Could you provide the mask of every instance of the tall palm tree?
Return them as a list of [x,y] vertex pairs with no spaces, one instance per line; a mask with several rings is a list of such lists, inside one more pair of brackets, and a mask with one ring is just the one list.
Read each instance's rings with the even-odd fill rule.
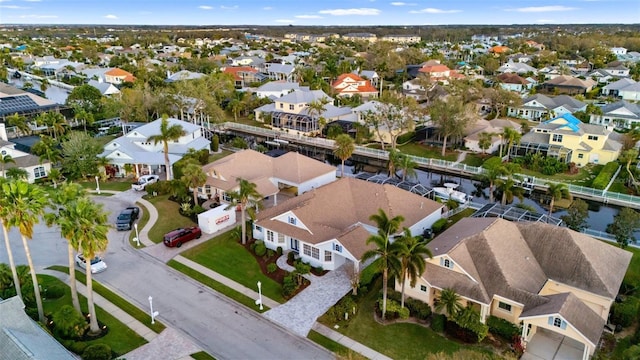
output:
[[72,236],[78,244],[78,247],[86,262],[86,282],[88,307],[90,318],[90,333],[96,334],[100,332],[98,325],[93,298],[91,262],[97,254],[106,250],[108,243],[107,233],[109,228],[107,214],[103,209],[102,205],[95,203],[86,196],[77,200],[75,206],[67,210],[71,212],[70,217],[76,228],[72,230]]
[[336,147],[333,151],[334,155],[341,159],[341,177],[344,177],[344,164],[347,159],[352,155],[355,150],[355,143],[353,139],[350,135],[346,134],[341,134],[336,137],[335,142]]
[[182,170],[183,174],[181,180],[189,187],[193,190],[193,196],[194,206],[198,204],[198,188],[204,186],[205,182],[206,184],[207,177],[206,173],[202,169],[202,168],[198,163],[194,163],[190,162]]
[[380,208],[377,213],[370,216],[370,220],[376,223],[378,229],[377,234],[370,236],[365,243],[369,244],[373,243],[376,247],[364,253],[362,257],[362,262],[374,258],[373,265],[377,271],[382,273],[383,289],[383,295],[382,318],[384,321],[386,314],[387,292],[387,285],[389,272],[398,273],[400,268],[400,262],[396,254],[400,245],[396,242],[392,243],[390,237],[398,231],[402,222],[404,221],[404,217],[399,215],[389,219],[388,215]]
[[16,113],[12,115],[11,115],[6,118],[6,121],[9,126],[15,126],[18,130],[20,135],[29,135],[31,131],[30,127],[29,126],[25,117]]
[[507,143],[507,154],[509,160],[510,158],[511,150],[514,144],[518,144],[519,143],[522,136],[522,134],[517,130],[513,128],[505,127],[503,130],[502,135],[502,139],[504,139]]
[[549,207],[549,216],[553,215],[552,214],[555,202],[564,198],[571,199],[572,197],[567,185],[563,183],[555,183],[547,182],[546,185],[548,186],[547,190],[547,194],[551,196]]
[[7,178],[5,171],[6,164],[13,163],[15,164],[15,160],[13,159],[11,155],[7,154],[5,155],[0,155],[0,170],[2,173],[3,177]]
[[400,153],[398,161],[396,167],[402,171],[402,181],[405,181],[407,177],[416,177],[416,169],[418,165],[411,157],[405,154]]
[[388,153],[388,161],[387,166],[388,174],[391,178],[392,177],[396,176],[396,171],[402,155],[399,151],[391,147]]
[[397,255],[400,260],[401,295],[401,307],[404,308],[405,292],[405,286],[407,278],[410,280],[410,286],[415,287],[418,277],[425,271],[425,258],[431,258],[433,255],[429,248],[426,247],[426,241],[421,240],[417,237],[413,236],[408,228],[404,228],[403,236],[396,240],[398,244],[398,250]]
[[313,119],[317,120],[319,124],[319,130],[322,134],[322,129],[326,122],[321,123],[321,116],[326,110],[326,105],[329,101],[325,98],[317,99],[310,102],[307,107],[307,112],[309,116]]
[[518,186],[516,182],[510,175],[507,179],[497,179],[496,182],[497,187],[502,191],[502,195],[501,204],[505,205],[512,202],[515,196],[522,202],[524,197],[524,191],[522,187]]
[[257,185],[248,181],[247,179],[238,178],[239,187],[237,191],[228,194],[231,198],[231,203],[228,208],[240,206],[241,216],[242,237],[241,241],[243,245],[246,244],[246,218],[247,212],[253,218],[253,209],[254,205],[260,206],[260,202],[263,197],[257,190]]
[[[22,296],[20,283],[14,260],[9,237],[9,229],[10,227],[9,222],[10,212],[9,208],[10,204],[7,203],[8,200],[6,196],[0,196],[0,220],[2,223],[3,232],[8,258],[9,264],[13,278],[14,287],[15,287],[17,295],[22,299]],[[3,178],[2,183],[6,182]]]
[[494,202],[494,186],[497,180],[501,178],[502,176],[507,175],[507,170],[500,161],[496,162],[490,161],[494,158],[490,159],[483,165],[484,171],[480,176],[483,180],[489,182],[489,198],[490,202]]
[[440,296],[438,303],[435,307],[435,311],[440,311],[444,309],[446,313],[449,318],[455,317],[458,312],[462,307],[460,303],[460,297],[453,289],[446,288],[441,291]]
[[61,152],[58,141],[50,136],[46,135],[41,135],[39,141],[35,143],[32,148],[32,152],[39,157],[41,163],[46,160],[53,165],[57,164],[62,158]]
[[77,229],[77,201],[81,198],[85,196],[85,191],[80,185],[73,183],[66,183],[57,191],[53,195],[52,202],[53,212],[49,212],[44,215],[45,220],[48,226],[56,224],[60,227],[61,235],[67,240],[67,244],[70,282],[70,287],[73,307],[81,314],[81,310],[76,286],[75,267],[75,252],[79,246],[79,240],[76,233]]
[[186,134],[185,130],[179,124],[170,125],[166,114],[163,114],[162,116],[160,128],[160,134],[154,135],[148,138],[148,141],[153,142],[155,146],[162,141],[167,178],[166,180],[172,180],[172,172],[169,157],[169,150],[168,145],[169,141],[175,141]]
[[7,222],[9,227],[18,227],[27,259],[32,279],[39,318],[43,324],[45,321],[41,296],[35,269],[31,255],[29,245],[26,239],[32,239],[33,233],[33,226],[39,221],[39,217],[43,214],[48,202],[47,194],[39,187],[20,180],[7,182],[2,184],[2,191],[3,195],[6,199]]

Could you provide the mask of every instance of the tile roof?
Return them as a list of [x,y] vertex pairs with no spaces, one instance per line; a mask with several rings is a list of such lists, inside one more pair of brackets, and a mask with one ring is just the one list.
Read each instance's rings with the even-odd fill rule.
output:
[[377,89],[371,85],[371,82],[362,78],[354,73],[346,73],[339,76],[331,85],[334,90],[340,94],[364,94],[377,93]]

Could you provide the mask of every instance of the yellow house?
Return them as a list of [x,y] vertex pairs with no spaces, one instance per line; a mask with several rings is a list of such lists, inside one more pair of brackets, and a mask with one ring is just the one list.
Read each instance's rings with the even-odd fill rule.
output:
[[610,310],[631,259],[631,253],[569,229],[548,224],[529,222],[512,222],[499,218],[464,218],[428,244],[434,256],[427,260],[426,269],[414,286],[406,289],[406,295],[424,301],[433,306],[438,300],[442,289],[452,289],[458,294],[462,305],[470,304],[479,312],[482,323],[490,315],[507,320],[522,327],[522,337],[532,358],[553,358],[553,353],[562,352],[567,359],[588,359],[594,352],[604,328]]
[[574,163],[578,166],[583,166],[589,163],[604,164],[617,159],[620,154],[622,147],[621,135],[614,132],[612,128],[599,125],[583,123],[572,115],[568,113],[542,123],[534,128],[528,133],[523,135],[519,145],[513,148],[514,155],[523,155],[533,152],[540,152],[547,156],[551,156],[568,163]]

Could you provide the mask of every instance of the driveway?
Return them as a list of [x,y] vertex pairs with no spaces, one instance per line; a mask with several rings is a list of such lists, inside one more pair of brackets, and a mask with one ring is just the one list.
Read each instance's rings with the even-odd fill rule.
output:
[[575,340],[547,330],[539,328],[536,333],[528,344],[526,351],[521,358],[523,360],[581,360],[583,355],[584,345]]
[[[198,346],[218,359],[333,359],[334,355],[303,337],[298,336],[271,322],[260,315],[179,273],[144,251],[131,248],[128,242],[129,232],[119,232],[113,229],[109,233],[109,245],[104,257],[109,267],[107,271],[94,275],[96,279],[142,309],[149,310],[148,296],[152,296],[154,310],[160,313],[158,319],[192,341]],[[35,227],[34,239],[29,243],[35,265],[39,270],[54,264],[67,265],[66,241],[61,238],[56,228],[48,228],[41,224]],[[141,194],[130,191],[114,196],[95,196],[94,200],[105,205],[105,209],[111,212],[109,219],[112,223],[121,209],[132,204]],[[14,229],[10,236],[16,264],[27,264],[18,231]],[[0,262],[8,262],[5,249],[0,252]]]
[[[350,279],[343,267],[341,267],[334,271],[331,271],[320,277],[316,276],[310,274],[306,276],[311,282],[310,286],[285,303],[264,313],[265,317],[279,324],[293,332],[305,338],[315,323],[318,317],[322,315],[334,305],[351,290]],[[286,256],[282,255],[278,260],[278,265],[284,268],[289,267],[286,263]]]

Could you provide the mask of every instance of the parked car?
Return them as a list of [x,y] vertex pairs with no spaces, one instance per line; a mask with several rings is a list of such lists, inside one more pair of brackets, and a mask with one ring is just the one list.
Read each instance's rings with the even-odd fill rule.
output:
[[117,230],[131,230],[135,221],[139,217],[140,211],[139,207],[128,207],[119,214],[117,218],[116,223]]
[[[99,273],[106,270],[107,266],[105,262],[98,255],[91,260],[91,272],[92,274]],[[86,270],[86,264],[85,259],[81,254],[77,254],[75,258],[75,259],[77,266],[85,270]]]
[[175,229],[164,235],[163,240],[164,245],[168,247],[181,247],[183,243],[191,240],[196,239],[201,237],[202,233],[200,228],[196,226],[197,227],[183,228]]
[[139,177],[137,181],[136,182],[132,184],[132,189],[136,191],[141,191],[145,190],[146,186],[155,182],[159,181],[159,176],[157,175],[144,175],[140,177]]

